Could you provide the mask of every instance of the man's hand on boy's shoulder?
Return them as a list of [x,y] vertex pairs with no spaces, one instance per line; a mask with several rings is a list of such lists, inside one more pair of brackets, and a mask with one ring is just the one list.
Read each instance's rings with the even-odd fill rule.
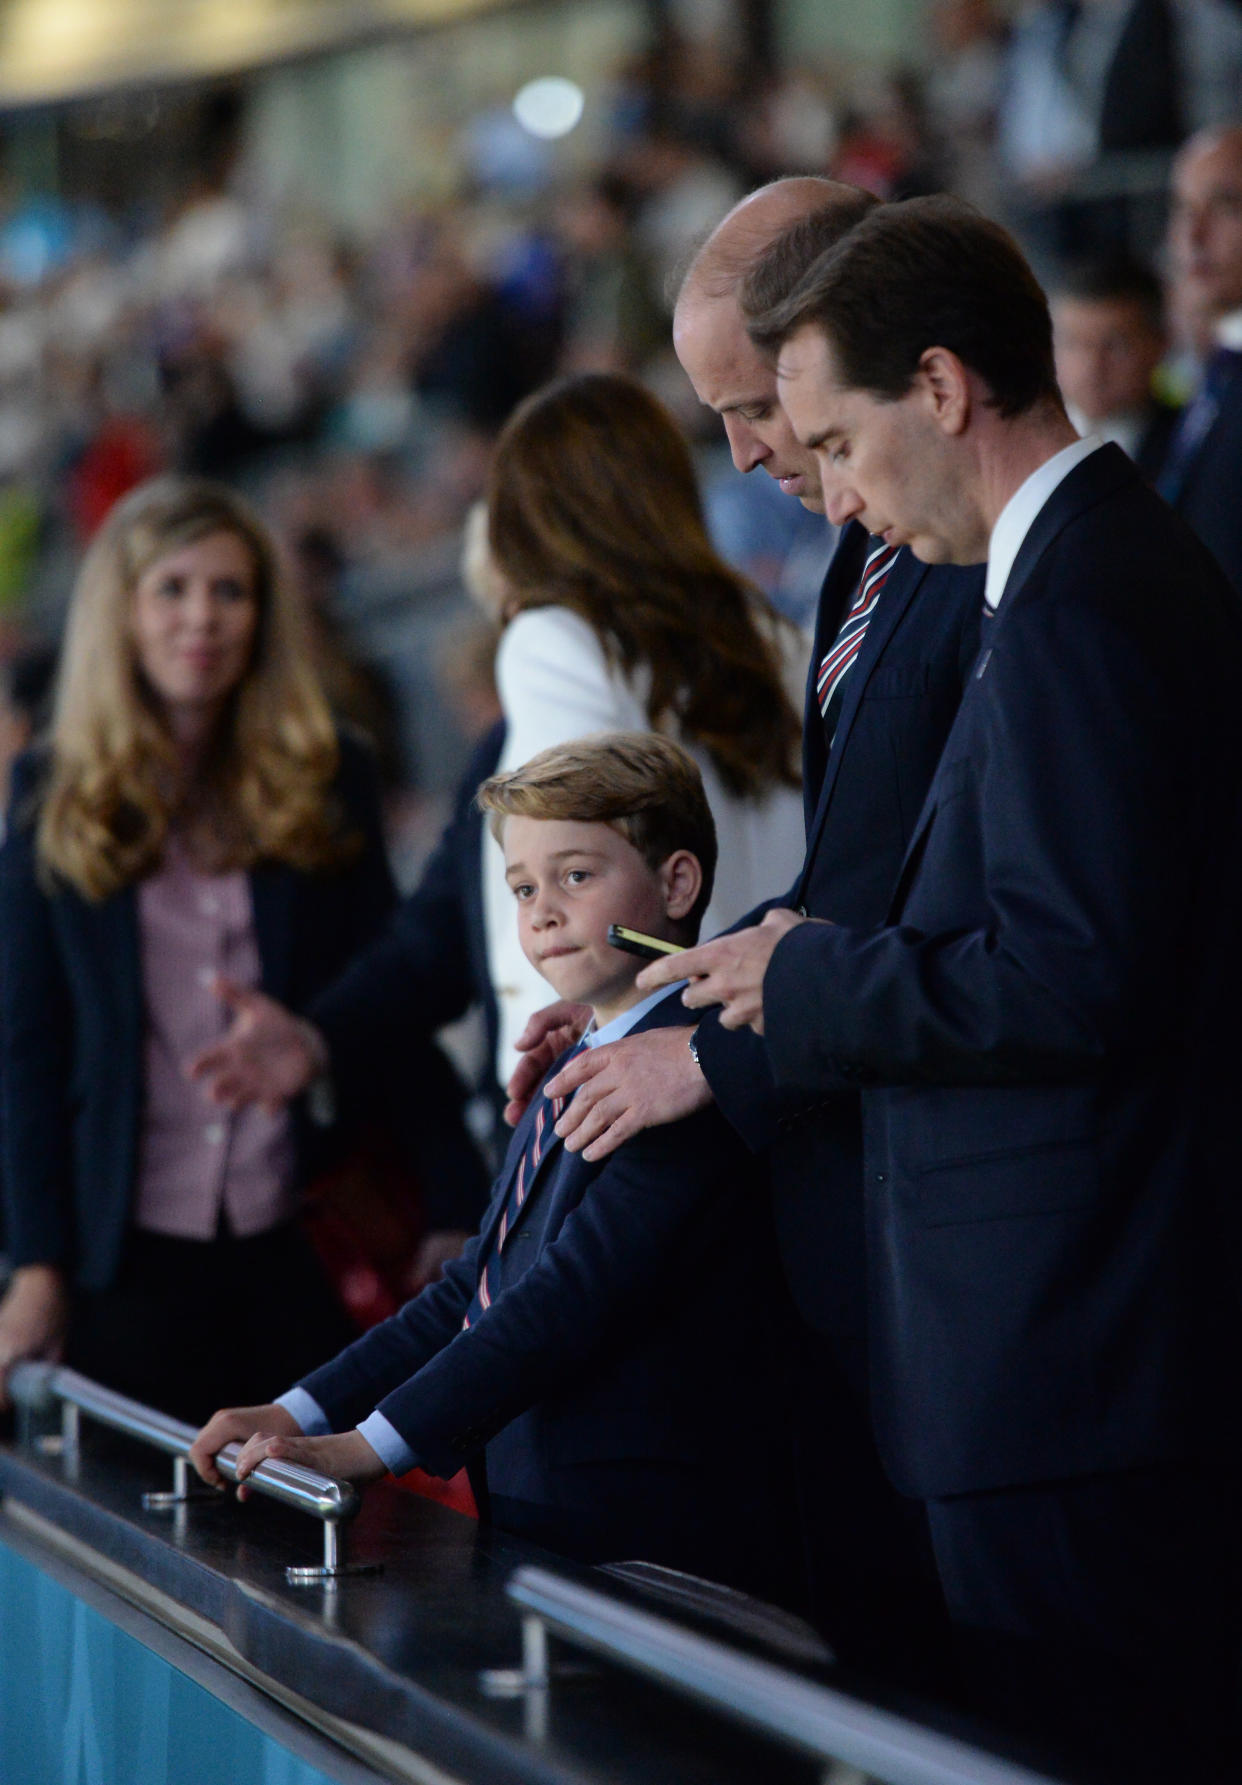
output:
[[550,1095],[570,1097],[556,1128],[568,1151],[580,1152],[588,1162],[599,1162],[643,1129],[676,1121],[712,1103],[712,1092],[688,1045],[693,1025],[646,1030],[579,1054],[546,1086]]
[[590,1006],[561,1001],[540,1009],[533,1014],[514,1044],[522,1056],[506,1086],[508,1101],[504,1111],[504,1120],[511,1127],[517,1127],[545,1073],[560,1055],[577,1042],[585,1031],[592,1014]]

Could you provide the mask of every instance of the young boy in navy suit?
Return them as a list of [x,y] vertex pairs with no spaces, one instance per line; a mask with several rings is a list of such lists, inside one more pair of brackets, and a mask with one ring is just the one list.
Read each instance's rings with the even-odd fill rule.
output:
[[[339,1479],[367,1482],[418,1466],[447,1478],[467,1464],[480,1506],[495,1525],[585,1561],[644,1559],[708,1576],[769,1597],[789,1599],[785,1452],[768,1363],[768,1329],[777,1290],[755,1167],[714,1107],[643,1133],[597,1164],[563,1150],[554,1129],[561,1107],[539,1092],[515,1132],[480,1231],[443,1278],[271,1405],[219,1411],[189,1453],[204,1480],[221,1482],[213,1457],[226,1442],[243,1441],[239,1479],[267,1457],[296,1461]],[[693,943],[710,896],[716,853],[714,827],[696,765],[677,744],[649,733],[591,736],[541,753],[519,770],[486,780],[477,796],[504,851],[523,950],[560,996],[594,1008],[586,1046],[685,1018],[676,989],[645,998],[633,984],[643,961],[608,944],[612,922],[682,945]]]

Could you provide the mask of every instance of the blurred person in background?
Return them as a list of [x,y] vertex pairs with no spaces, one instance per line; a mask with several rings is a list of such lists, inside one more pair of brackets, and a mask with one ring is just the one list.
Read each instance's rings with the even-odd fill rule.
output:
[[1242,123],[1197,133],[1181,150],[1174,164],[1169,232],[1172,302],[1184,319],[1190,319],[1204,353],[1199,377],[1174,431],[1157,480],[1158,489],[1209,546],[1237,591],[1242,595],[1242,503],[1238,498],[1242,445]]
[[[605,374],[559,380],[520,406],[501,435],[487,495],[491,554],[504,592],[496,681],[508,729],[499,769],[519,766],[540,750],[589,732],[652,729],[674,734],[700,764],[720,839],[720,864],[705,926],[714,931],[749,909],[779,864],[792,874],[802,850],[801,805],[796,761],[803,641],[715,551],[706,534],[699,488],[685,439],[664,407],[635,381]],[[499,1069],[507,1074],[517,1037],[546,998],[543,982],[521,955],[511,935],[502,858],[492,850],[485,860],[485,909],[492,982],[500,1005]]]
[[716,449],[707,455],[703,468],[704,507],[709,533],[720,554],[766,593],[777,610],[803,630],[809,652],[820,590],[840,534],[820,516],[789,500],[770,478],[739,478],[726,450]]
[[[1040,0],[1019,10],[1010,42],[998,139],[1003,163],[1015,186],[1018,210],[1035,249],[1044,255],[1077,257],[1124,245],[1131,217],[1123,187],[1130,157],[1174,151],[1187,133],[1224,120],[1235,111],[1242,74],[1242,12],[1233,0],[1083,0],[1077,4]],[[1090,194],[1076,189],[1081,175],[1109,157],[1118,157],[1119,185]]]
[[8,811],[13,766],[44,728],[48,720],[58,655],[57,647],[49,644],[31,644],[20,649],[0,667],[0,804]]
[[[393,901],[371,762],[336,729],[312,669],[305,629],[261,520],[225,487],[172,477],[144,484],[112,512],[84,560],[72,602],[48,751],[17,765],[11,823],[0,863],[4,1181],[12,1283],[0,1307],[0,1377],[19,1358],[61,1356],[99,1381],[191,1420],[259,1372],[276,1384],[352,1330],[297,1223],[311,1135],[303,1113],[252,1109],[232,1118],[211,1109],[185,1075],[187,1058],[223,1025],[217,986],[237,995],[258,984],[301,1005],[379,928]],[[455,1083],[445,1061],[425,1058],[442,1135],[453,1127]]]
[[850,112],[843,121],[840,139],[830,163],[831,176],[844,183],[855,185],[884,198],[897,199],[940,189],[946,177],[940,145],[934,140],[920,77],[908,68],[861,81]]
[[479,246],[467,240],[460,222],[439,218],[431,229],[402,306],[412,381],[419,398],[448,416],[487,429],[498,427],[515,403],[547,377],[557,362],[562,320],[559,288],[538,251],[543,245],[528,234],[512,245],[509,266],[485,266]]
[[655,287],[652,270],[636,245],[633,230],[638,198],[630,181],[609,170],[576,186],[561,198],[554,217],[567,257],[566,318],[561,370],[635,372],[667,344],[667,320]]
[[1050,292],[1057,377],[1070,419],[1080,435],[1095,434],[1118,444],[1153,479],[1162,465],[1177,418],[1177,409],[1157,396],[1152,382],[1168,347],[1160,283],[1153,272],[1141,263],[1119,255],[1080,264],[1054,283]]
[[374,753],[386,797],[403,789],[407,780],[395,694],[383,669],[360,654],[338,614],[339,586],[345,566],[341,551],[328,527],[311,525],[300,532],[292,542],[291,567],[310,633],[313,664],[335,720],[362,735]]
[[939,0],[932,8],[929,24],[935,55],[927,74],[925,101],[932,129],[944,155],[946,184],[950,190],[989,211],[997,207],[997,178],[995,141],[1003,78],[1006,23],[991,0]]
[[695,141],[667,125],[654,129],[627,146],[620,164],[626,178],[632,181],[640,196],[634,224],[636,243],[652,269],[657,290],[667,290],[695,242],[710,228],[721,211],[741,196],[741,182],[734,172]]

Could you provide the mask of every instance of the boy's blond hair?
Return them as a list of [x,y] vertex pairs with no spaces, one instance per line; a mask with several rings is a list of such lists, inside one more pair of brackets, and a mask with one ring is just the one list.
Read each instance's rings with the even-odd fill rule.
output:
[[492,835],[500,842],[506,816],[607,824],[626,838],[654,871],[678,850],[687,850],[698,859],[704,880],[697,902],[682,923],[694,938],[710,900],[717,858],[715,826],[698,767],[686,750],[670,739],[648,732],[617,732],[592,735],[541,751],[518,769],[492,776],[481,784],[475,799],[481,810],[490,814]]

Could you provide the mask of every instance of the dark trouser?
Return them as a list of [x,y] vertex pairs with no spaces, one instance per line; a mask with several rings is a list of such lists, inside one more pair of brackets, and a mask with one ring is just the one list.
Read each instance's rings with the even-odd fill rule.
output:
[[1071,1776],[1133,1785],[1152,1780],[1167,1785],[1237,1785],[1242,1769],[1239,1751],[1239,1659],[1242,1654],[1242,1481],[1232,1471],[1167,1467],[1077,1479],[928,1502],[931,1536],[964,1671],[978,1710],[1045,1750],[1045,1765],[1061,1765]]
[[948,1618],[937,1578],[923,1503],[900,1496],[883,1473],[866,1409],[865,1356],[862,1342],[822,1336],[799,1322],[785,1350],[790,1374],[797,1480],[811,1615],[844,1665],[880,1681],[939,1697],[959,1697]]
[[761,1600],[787,1606],[795,1590],[796,1556],[790,1537],[786,1480],[767,1476],[763,1463],[748,1460],[741,1445],[733,1468],[707,1470],[670,1460],[619,1459],[559,1467],[549,1475],[549,1501],[538,1503],[507,1497],[490,1484],[489,1513],[495,1527],[584,1563],[641,1561],[658,1564],[735,1588]]
[[337,1300],[309,1244],[295,1222],[254,1237],[238,1238],[225,1233],[210,1241],[178,1239],[136,1230],[130,1233],[117,1280],[105,1290],[75,1292],[66,1360],[84,1375],[190,1423],[201,1424],[218,1406],[267,1402],[358,1336]]

